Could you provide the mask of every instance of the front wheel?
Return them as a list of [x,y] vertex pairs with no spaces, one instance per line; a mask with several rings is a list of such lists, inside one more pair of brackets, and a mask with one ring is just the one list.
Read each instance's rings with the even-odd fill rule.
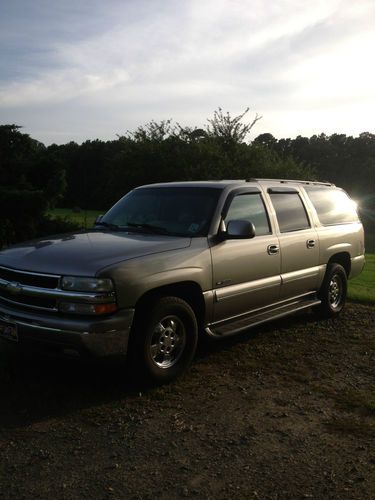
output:
[[133,333],[131,360],[135,370],[144,374],[148,378],[156,382],[167,382],[178,376],[188,367],[192,360],[196,350],[198,335],[198,327],[194,312],[188,303],[177,297],[162,297],[154,303],[149,311],[140,311]]
[[345,304],[347,292],[347,276],[344,268],[340,264],[334,263],[328,266],[322,286],[319,292],[319,297],[322,302],[319,309],[320,315],[327,317],[333,317],[339,314],[343,308]]

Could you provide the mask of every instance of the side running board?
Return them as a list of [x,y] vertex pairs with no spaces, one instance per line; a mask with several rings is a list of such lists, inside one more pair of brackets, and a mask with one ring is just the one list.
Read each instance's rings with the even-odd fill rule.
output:
[[256,326],[266,322],[286,316],[295,312],[310,308],[311,307],[319,305],[322,301],[315,297],[311,298],[295,301],[273,309],[269,309],[265,312],[254,313],[248,316],[235,319],[224,323],[212,324],[205,329],[206,333],[212,337],[221,337],[233,335],[241,332],[254,326]]

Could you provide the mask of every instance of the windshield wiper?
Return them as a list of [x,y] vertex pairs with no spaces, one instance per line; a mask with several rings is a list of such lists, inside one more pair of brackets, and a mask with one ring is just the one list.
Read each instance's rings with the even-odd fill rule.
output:
[[151,224],[143,223],[139,223],[129,222],[125,225],[129,227],[143,230],[144,229],[148,231],[149,232],[156,234],[162,234],[166,235],[170,234],[168,230],[166,228],[158,226],[155,226]]
[[116,225],[117,224],[108,223],[104,221],[97,221],[99,222],[95,222],[95,227],[98,226],[103,226],[109,229],[116,231],[120,229],[120,226]]

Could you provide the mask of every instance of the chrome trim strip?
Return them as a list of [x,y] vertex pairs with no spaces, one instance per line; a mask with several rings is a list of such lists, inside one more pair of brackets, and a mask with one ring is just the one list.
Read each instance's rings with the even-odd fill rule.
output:
[[281,278],[279,275],[266,278],[260,279],[249,282],[242,283],[223,287],[215,290],[215,297],[217,302],[221,302],[224,300],[230,299],[239,295],[255,292],[260,290],[279,285],[281,284]]
[[[18,293],[14,295],[15,299],[21,293],[29,296],[38,297],[46,297],[52,299],[61,299],[76,300],[83,302],[98,304],[112,302],[115,300],[115,292],[105,293],[101,293],[71,292],[58,289],[49,289],[20,284]],[[15,282],[5,280],[0,278],[0,290],[7,291],[7,287]]]
[[49,278],[53,278],[60,279],[61,277],[60,275],[48,274],[31,272],[8,267],[0,266],[0,270],[2,270],[19,273],[22,274],[37,276]]
[[318,276],[323,266],[316,266],[314,267],[308,268],[282,274],[281,275],[282,284],[304,279],[316,277]]

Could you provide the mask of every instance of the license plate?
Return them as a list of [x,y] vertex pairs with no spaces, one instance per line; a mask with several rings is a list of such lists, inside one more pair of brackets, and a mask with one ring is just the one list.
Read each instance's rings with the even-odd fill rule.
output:
[[3,338],[14,342],[18,342],[18,337],[17,326],[16,324],[2,321],[0,321],[0,338]]

